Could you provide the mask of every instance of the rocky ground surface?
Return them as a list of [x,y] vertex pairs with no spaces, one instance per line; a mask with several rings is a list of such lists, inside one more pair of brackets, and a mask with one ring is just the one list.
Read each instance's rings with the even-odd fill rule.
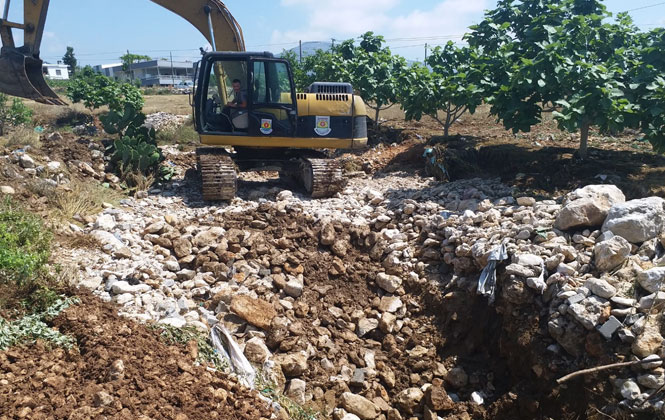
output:
[[[665,199],[654,197],[630,200],[614,185],[592,185],[546,201],[523,195],[496,179],[469,179],[443,183],[411,172],[378,170],[396,157],[392,147],[380,146],[365,156],[344,191],[332,199],[310,200],[297,188],[267,174],[243,176],[239,197],[227,205],[203,203],[193,171],[194,155],[167,148],[168,159],[177,167],[177,180],[137,198],[127,198],[93,216],[79,217],[81,225],[65,224],[58,231],[64,237],[86,238],[84,247],[62,247],[54,259],[78,270],[81,285],[109,304],[100,315],[72,308],[60,317],[62,329],[75,335],[79,323],[95,324],[131,341],[135,327],[114,316],[111,307],[130,320],[193,327],[205,331],[222,322],[266,381],[298,403],[321,412],[321,417],[339,420],[574,418],[651,418],[664,415],[662,309],[665,304]],[[46,157],[26,151],[13,151],[1,161],[20,178],[40,177],[61,184],[54,162],[68,168],[66,176],[78,173],[115,185],[103,169],[103,156],[94,157],[97,146],[84,145],[92,164],[64,154]],[[136,380],[121,388],[97,381],[95,387],[70,393],[85,415],[134,413],[131,398],[139,398],[152,385]],[[120,356],[80,350],[80,355],[65,356],[73,363],[88,363],[95,379]],[[559,384],[555,380],[574,370],[617,362],[645,361],[629,368],[608,370]],[[25,355],[14,352],[0,359],[4,373],[28,370]],[[202,393],[217,389],[215,375],[203,376],[186,370],[161,358],[165,369],[177,368],[197,378]],[[132,363],[145,363],[134,346],[147,346],[128,341],[123,347]],[[35,390],[34,401],[24,405],[33,411],[49,393]],[[161,388],[161,398],[177,408],[194,402],[173,401]],[[203,407],[221,412],[226,400],[210,397],[216,408]],[[156,348],[145,353],[151,361],[166,349]],[[181,371],[173,383],[187,386],[186,379]],[[102,390],[112,403],[98,405]],[[111,343],[98,342],[99,348],[118,348]],[[249,419],[266,414],[244,411]]]

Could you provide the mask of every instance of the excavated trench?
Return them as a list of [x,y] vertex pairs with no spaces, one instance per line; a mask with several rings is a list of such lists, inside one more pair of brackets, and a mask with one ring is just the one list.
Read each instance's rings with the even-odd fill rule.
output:
[[[279,266],[286,267],[284,274],[302,272],[305,282],[303,295],[279,315],[289,321],[275,323],[265,338],[273,356],[315,349],[307,370],[301,374],[286,373],[283,384],[296,376],[305,381],[311,400],[307,404],[329,415],[333,407],[340,407],[340,394],[351,391],[376,402],[379,397],[400,412],[402,418],[435,414],[442,418],[506,419],[565,418],[594,418],[593,407],[604,407],[611,391],[603,387],[603,379],[588,383],[572,382],[565,388],[555,387],[555,379],[566,373],[562,357],[546,350],[555,341],[547,335],[547,308],[538,306],[537,299],[520,305],[500,286],[505,282],[500,269],[496,303],[491,305],[473,292],[476,274],[467,275],[465,282],[453,277],[444,263],[429,265],[427,273],[419,279],[402,274],[403,285],[391,295],[377,285],[376,274],[385,270],[380,262],[370,257],[379,234],[367,228],[349,228],[334,222],[335,245],[320,245],[321,226],[308,215],[279,215],[272,206],[264,205],[255,212],[225,215],[223,222],[224,229],[245,229],[258,219],[270,223],[243,258],[264,258],[272,267],[273,274],[280,274]],[[428,392],[417,405],[410,405],[402,395],[405,390],[440,383],[454,402],[432,404]],[[396,318],[392,327],[383,323],[366,323],[367,319],[385,319],[388,312],[388,319]],[[399,299],[403,305],[395,311],[395,299]],[[357,326],[367,329],[367,333],[357,334]],[[401,418],[389,413],[388,419]]]

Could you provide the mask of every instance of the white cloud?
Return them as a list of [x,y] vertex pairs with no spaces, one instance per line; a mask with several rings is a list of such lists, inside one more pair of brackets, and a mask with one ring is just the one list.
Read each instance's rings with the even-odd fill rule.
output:
[[[389,39],[412,38],[456,35],[458,40],[471,24],[482,16],[482,12],[487,6],[487,0],[442,0],[429,9],[414,9],[405,15],[400,15],[397,8],[409,0],[338,0],[334,7],[322,6],[320,1],[308,0],[281,0],[281,6],[304,10],[306,15],[302,26],[285,31],[273,31],[271,43],[297,42],[298,40],[309,41],[324,41],[332,38],[345,39],[358,36],[367,31],[372,31]],[[426,42],[437,44],[446,43],[447,37]],[[391,43],[393,47],[410,44],[397,42]],[[406,50],[397,50],[401,55]]]

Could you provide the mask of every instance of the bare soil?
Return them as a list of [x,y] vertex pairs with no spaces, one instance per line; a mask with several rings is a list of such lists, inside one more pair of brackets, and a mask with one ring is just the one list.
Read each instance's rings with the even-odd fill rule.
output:
[[[69,351],[58,348],[53,349],[40,342],[33,346],[0,352],[0,419],[22,418],[39,419],[82,419],[97,418],[120,419],[202,419],[255,420],[270,416],[266,403],[222,373],[212,372],[201,366],[194,366],[197,346],[168,346],[161,342],[156,332],[144,326],[118,316],[115,307],[87,294],[79,294],[82,302],[69,308],[53,321],[53,327],[76,339],[77,348]],[[106,393],[108,400],[104,402],[101,393]]]

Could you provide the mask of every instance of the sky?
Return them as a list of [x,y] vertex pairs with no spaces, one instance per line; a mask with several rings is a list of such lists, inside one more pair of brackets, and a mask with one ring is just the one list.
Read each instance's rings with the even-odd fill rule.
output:
[[[366,31],[372,31],[385,37],[393,52],[412,60],[423,60],[426,43],[429,47],[444,44],[450,40],[459,41],[469,26],[482,20],[484,10],[494,8],[497,0],[338,0],[331,2],[316,0],[226,0],[225,4],[242,26],[248,50],[277,52],[297,46],[298,42],[342,40],[357,37]],[[149,1],[125,0],[51,0],[40,56],[46,61],[53,63],[61,59],[67,46],[72,46],[81,65],[114,64],[125,51],[157,58],[169,58],[171,54],[175,60],[197,60],[199,47],[209,46],[202,35],[180,17]],[[653,0],[605,0],[606,7],[614,13],[630,10],[636,24],[646,30],[665,25],[665,1]],[[22,0],[11,0],[10,20],[22,21]],[[5,0],[0,0],[0,11],[4,6]],[[14,35],[19,42],[22,37]]]

